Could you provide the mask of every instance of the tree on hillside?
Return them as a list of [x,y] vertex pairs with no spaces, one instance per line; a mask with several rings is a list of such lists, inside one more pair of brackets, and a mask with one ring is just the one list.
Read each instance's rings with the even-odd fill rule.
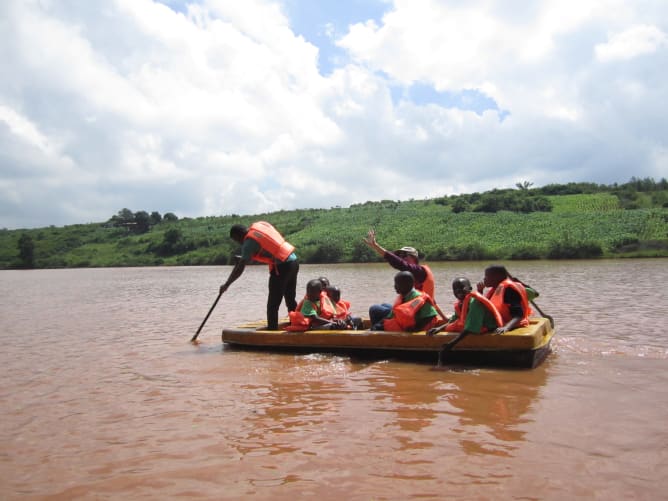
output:
[[535,195],[527,189],[517,190],[494,190],[482,194],[479,201],[473,208],[473,212],[484,212],[493,213],[503,210],[515,212],[527,213],[539,211],[548,212],[552,210],[552,203],[544,196]]
[[353,247],[351,258],[352,262],[360,263],[364,263],[378,261],[377,254],[364,243],[360,241],[355,241]]
[[19,257],[22,263],[25,268],[34,268],[34,243],[31,237],[27,234],[23,233],[19,239],[18,242]]
[[134,231],[137,233],[144,233],[148,231],[150,227],[150,218],[149,214],[145,211],[139,211],[134,214]]
[[325,242],[316,246],[314,250],[308,251],[305,252],[305,262],[311,264],[334,263],[340,262],[343,252],[341,246],[336,242]]
[[171,212],[169,212],[164,214],[163,219],[165,221],[171,222],[179,220],[178,219],[178,217],[174,214]]
[[[148,231],[150,227],[160,223],[163,219],[159,212],[153,211],[150,215],[145,211],[138,211],[133,213],[130,209],[124,208],[115,215],[111,217],[108,223],[116,227],[124,227],[129,231],[136,233],[144,233]],[[165,215],[165,220],[169,220],[173,216],[174,220],[178,219],[173,215],[169,216],[170,213]]]
[[452,212],[454,213],[458,213],[467,211],[469,207],[469,205],[464,198],[460,197],[456,199],[452,205]]
[[171,247],[175,246],[182,238],[182,232],[178,229],[170,229],[165,232],[163,239],[163,242]]
[[108,222],[115,227],[122,227],[129,228],[134,225],[134,214],[131,210],[127,208],[123,208],[115,215],[110,218]]
[[668,189],[668,183],[664,177],[658,183],[652,178],[647,177],[642,179],[633,176],[628,183],[622,185],[622,188],[629,188],[629,189],[641,192],[648,192]]
[[154,212],[151,212],[149,221],[151,225],[155,225],[160,223],[162,221],[162,217],[160,213],[156,211],[152,211]]
[[196,244],[192,241],[184,238],[182,232],[176,228],[169,228],[164,234],[162,242],[157,244],[153,243],[148,246],[147,250],[159,256],[163,257],[186,253],[196,248]]

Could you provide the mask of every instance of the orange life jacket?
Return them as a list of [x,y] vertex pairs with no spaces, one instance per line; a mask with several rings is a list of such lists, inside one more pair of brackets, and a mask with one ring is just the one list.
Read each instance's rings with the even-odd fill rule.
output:
[[350,312],[350,306],[351,306],[350,302],[340,299],[335,305],[335,310],[334,319],[341,319],[346,320]]
[[529,303],[526,291],[523,285],[507,278],[498,284],[494,289],[490,289],[486,294],[486,296],[496,308],[501,315],[502,319],[504,325],[509,322],[512,318],[510,311],[509,305],[504,302],[504,295],[506,288],[512,288],[520,295],[523,312],[523,317],[517,325],[517,327],[529,326],[529,317],[532,313]]
[[386,331],[408,331],[416,326],[416,313],[428,302],[433,305],[433,301],[429,295],[423,292],[418,292],[417,296],[405,302],[404,303],[402,295],[398,295],[392,308],[393,313],[393,317],[388,319],[383,319],[383,329]]
[[323,291],[320,298],[320,311],[318,311],[318,315],[326,319],[333,319],[335,316],[337,310],[336,307],[329,296]]
[[[265,263],[272,269],[276,261],[282,262],[286,260],[294,250],[294,246],[287,242],[281,234],[269,223],[262,221],[252,223],[244,239],[251,238],[260,244],[261,250],[251,257],[253,260]],[[263,254],[262,251],[270,255]]]
[[428,294],[430,298],[434,298],[435,290],[435,281],[433,273],[430,268],[426,265],[421,265],[425,271],[426,275],[424,282],[415,284],[415,288]]
[[311,319],[303,315],[299,310],[288,312],[290,324],[285,327],[285,330],[290,331],[304,331],[308,330],[311,325]]
[[464,319],[462,316],[462,306],[463,302],[469,296],[467,295],[463,300],[459,300],[455,301],[453,305],[456,316],[457,314],[457,319],[451,323],[446,326],[445,331],[454,332],[459,330],[454,328],[452,330],[448,329],[453,325],[461,330],[464,324]]
[[[310,318],[303,315],[301,308],[307,297],[305,296],[298,305],[296,310],[288,313],[290,324],[285,329],[289,331],[304,331],[309,329],[312,323]],[[328,320],[334,318],[336,308],[331,300],[324,290],[320,295],[319,304],[316,309],[317,315]]]
[[[471,298],[474,298],[483,304],[493,315],[497,325],[497,327],[504,325],[501,315],[498,310],[491,301],[481,294],[473,290],[471,293],[467,294],[463,301],[456,301],[454,307],[457,315],[457,319],[445,327],[445,331],[450,332],[461,332],[464,328],[465,325]],[[483,332],[486,332],[486,328],[483,326]]]

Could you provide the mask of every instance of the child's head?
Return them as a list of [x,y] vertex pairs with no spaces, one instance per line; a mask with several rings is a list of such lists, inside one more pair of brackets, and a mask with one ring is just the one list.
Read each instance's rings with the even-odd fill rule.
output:
[[499,283],[509,277],[508,271],[506,270],[505,266],[499,265],[492,265],[485,268],[484,279],[484,285],[487,287],[495,287],[499,285]]
[[319,300],[322,289],[322,282],[318,279],[311,279],[307,284],[306,289],[306,293],[307,297],[310,301],[314,302]]
[[460,300],[463,300],[466,295],[472,291],[472,287],[470,282],[468,278],[463,277],[459,277],[454,279],[452,283],[453,294]]
[[328,278],[323,276],[322,276],[317,279],[321,282],[323,290],[325,290],[330,286],[330,282]]
[[414,285],[414,278],[412,274],[408,271],[401,271],[395,275],[394,280],[395,291],[402,296],[405,295],[413,289]]
[[339,301],[341,296],[341,294],[340,290],[337,286],[333,286],[329,285],[326,289],[327,294],[335,303]]

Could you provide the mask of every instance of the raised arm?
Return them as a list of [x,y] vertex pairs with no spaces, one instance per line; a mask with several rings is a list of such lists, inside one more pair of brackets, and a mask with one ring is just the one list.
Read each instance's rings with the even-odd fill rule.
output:
[[376,235],[374,229],[369,229],[367,236],[363,241],[376,252],[379,256],[383,257],[387,251],[381,246],[380,246],[376,240]]

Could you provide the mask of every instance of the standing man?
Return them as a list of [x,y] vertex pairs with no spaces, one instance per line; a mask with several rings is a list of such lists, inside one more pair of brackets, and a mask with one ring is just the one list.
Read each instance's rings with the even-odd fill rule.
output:
[[269,274],[267,308],[267,329],[272,330],[278,330],[278,314],[281,303],[284,298],[289,312],[296,310],[296,290],[299,262],[292,245],[269,223],[262,221],[253,223],[249,228],[239,224],[233,225],[230,230],[230,237],[235,241],[241,244],[241,256],[226,281],[220,288],[220,294],[224,293],[244,272],[246,264],[255,261],[266,263],[269,267]]

